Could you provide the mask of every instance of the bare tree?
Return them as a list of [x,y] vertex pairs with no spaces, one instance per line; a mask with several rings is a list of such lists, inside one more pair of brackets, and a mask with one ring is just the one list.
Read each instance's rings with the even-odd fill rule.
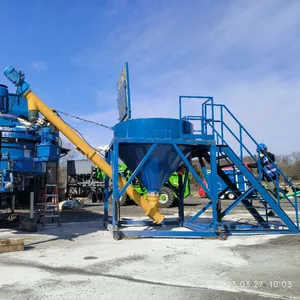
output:
[[293,152],[291,155],[292,161],[293,163],[291,169],[291,175],[288,176],[290,176],[295,180],[299,180],[300,178],[300,152]]

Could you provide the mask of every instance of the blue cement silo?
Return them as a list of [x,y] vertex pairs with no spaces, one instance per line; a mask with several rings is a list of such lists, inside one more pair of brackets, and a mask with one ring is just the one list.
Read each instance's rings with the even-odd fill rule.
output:
[[[155,213],[158,208],[159,191],[174,172],[190,164],[189,162],[193,156],[193,152],[198,152],[209,147],[207,141],[213,141],[213,136],[210,134],[201,133],[201,137],[204,141],[195,140],[196,136],[193,123],[181,117],[179,119],[171,118],[145,118],[131,119],[131,112],[128,67],[126,64],[118,84],[118,93],[119,123],[113,127],[114,131],[113,139],[106,155],[108,162],[112,164],[113,173],[112,184],[113,201],[112,208],[112,218],[110,223],[108,215],[108,194],[106,197],[104,208],[104,221],[108,229],[112,231],[117,240],[121,235],[132,236],[141,236],[137,231],[124,230],[120,228],[124,225],[142,226],[151,224],[152,222],[132,220],[119,220],[119,213],[117,207],[118,198],[123,195],[127,187],[136,176],[147,190],[147,199],[152,206]],[[191,166],[186,171],[184,178],[180,175],[179,178],[179,187],[175,193],[179,201],[179,208],[180,224],[184,223],[183,197],[190,169],[193,175],[197,175]],[[132,174],[126,185],[118,192],[118,164],[120,158],[132,173]],[[142,236],[183,236],[182,232],[177,232],[161,233],[151,230],[149,231],[143,231]],[[190,232],[186,235],[193,236],[199,236],[198,232]],[[156,223],[161,225],[165,224],[165,220],[160,220]],[[108,192],[108,181],[106,181],[106,189]],[[212,236],[216,233],[208,233]]]
[[[145,119],[134,119],[119,123],[114,128],[114,139],[125,139],[132,142],[121,143],[119,146],[119,156],[129,169],[133,171],[136,169],[148,152],[153,144],[152,140],[155,139],[167,140],[168,141],[180,138],[180,120],[167,118],[149,118]],[[180,157],[172,145],[161,143],[154,149],[150,156],[136,176],[143,184],[147,188],[147,192],[158,193],[163,185],[178,168],[182,161]],[[191,145],[178,145],[185,156],[187,156],[191,153],[192,149]],[[193,133],[193,125],[189,122],[184,122],[184,134]],[[133,141],[141,141],[142,139],[143,143],[136,143]]]

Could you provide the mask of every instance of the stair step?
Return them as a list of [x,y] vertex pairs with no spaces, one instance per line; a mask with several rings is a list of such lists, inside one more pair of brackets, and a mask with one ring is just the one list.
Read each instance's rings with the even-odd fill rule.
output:
[[279,216],[274,215],[276,216],[271,216],[263,214],[253,214],[253,216],[257,215],[255,216],[260,216],[264,218],[275,218],[280,219]]
[[58,208],[58,205],[52,204],[54,205],[46,205],[45,207],[46,209],[51,208]]
[[218,156],[217,159],[217,160],[221,160],[222,159],[228,158],[228,156],[226,155],[220,155],[222,156]]
[[219,165],[218,167],[222,168],[229,167],[233,167],[234,165],[232,162],[231,164]]
[[267,207],[261,206],[245,206],[245,208],[250,208],[248,209],[255,208],[256,210],[260,209],[264,210],[268,209],[266,210],[271,210],[271,208],[269,207],[265,208]]

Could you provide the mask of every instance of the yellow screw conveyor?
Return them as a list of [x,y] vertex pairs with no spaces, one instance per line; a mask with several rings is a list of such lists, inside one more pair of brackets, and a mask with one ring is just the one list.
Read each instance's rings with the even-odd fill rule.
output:
[[[34,113],[38,111],[53,125],[73,143],[76,147],[79,150],[110,178],[112,178],[112,167],[97,153],[95,149],[86,142],[51,109],[38,97],[34,93],[31,89],[29,84],[25,80],[25,74],[10,66],[5,69],[4,74],[18,89],[18,94],[22,95],[28,102],[29,113]],[[163,223],[164,217],[159,211],[156,201],[152,201],[148,202],[145,198],[138,193],[129,185],[126,191],[129,197],[135,201],[144,211],[145,215],[151,218],[155,224]],[[118,182],[120,188],[124,187],[127,181],[119,175]]]

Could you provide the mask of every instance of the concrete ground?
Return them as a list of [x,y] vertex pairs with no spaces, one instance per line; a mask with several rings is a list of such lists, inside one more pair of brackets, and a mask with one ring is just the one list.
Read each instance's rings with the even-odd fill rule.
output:
[[[9,229],[0,229],[0,238],[21,237],[25,240],[25,251],[0,254],[0,300],[15,299],[90,299],[152,299],[196,299],[300,299],[300,265],[299,261],[300,235],[241,236],[231,236],[225,241],[214,238],[192,240],[166,239],[126,239],[118,241],[113,240],[111,234],[104,229],[101,222],[103,209],[102,204],[87,204],[85,212],[61,214],[62,227],[50,223],[45,227],[40,227],[38,232],[29,234]],[[206,200],[197,198],[189,198],[186,207],[187,213],[195,213]],[[141,210],[135,206],[121,207],[122,216],[142,216]],[[177,208],[162,210],[168,215],[175,215]],[[233,216],[237,218],[244,217],[244,212],[238,209]]]

